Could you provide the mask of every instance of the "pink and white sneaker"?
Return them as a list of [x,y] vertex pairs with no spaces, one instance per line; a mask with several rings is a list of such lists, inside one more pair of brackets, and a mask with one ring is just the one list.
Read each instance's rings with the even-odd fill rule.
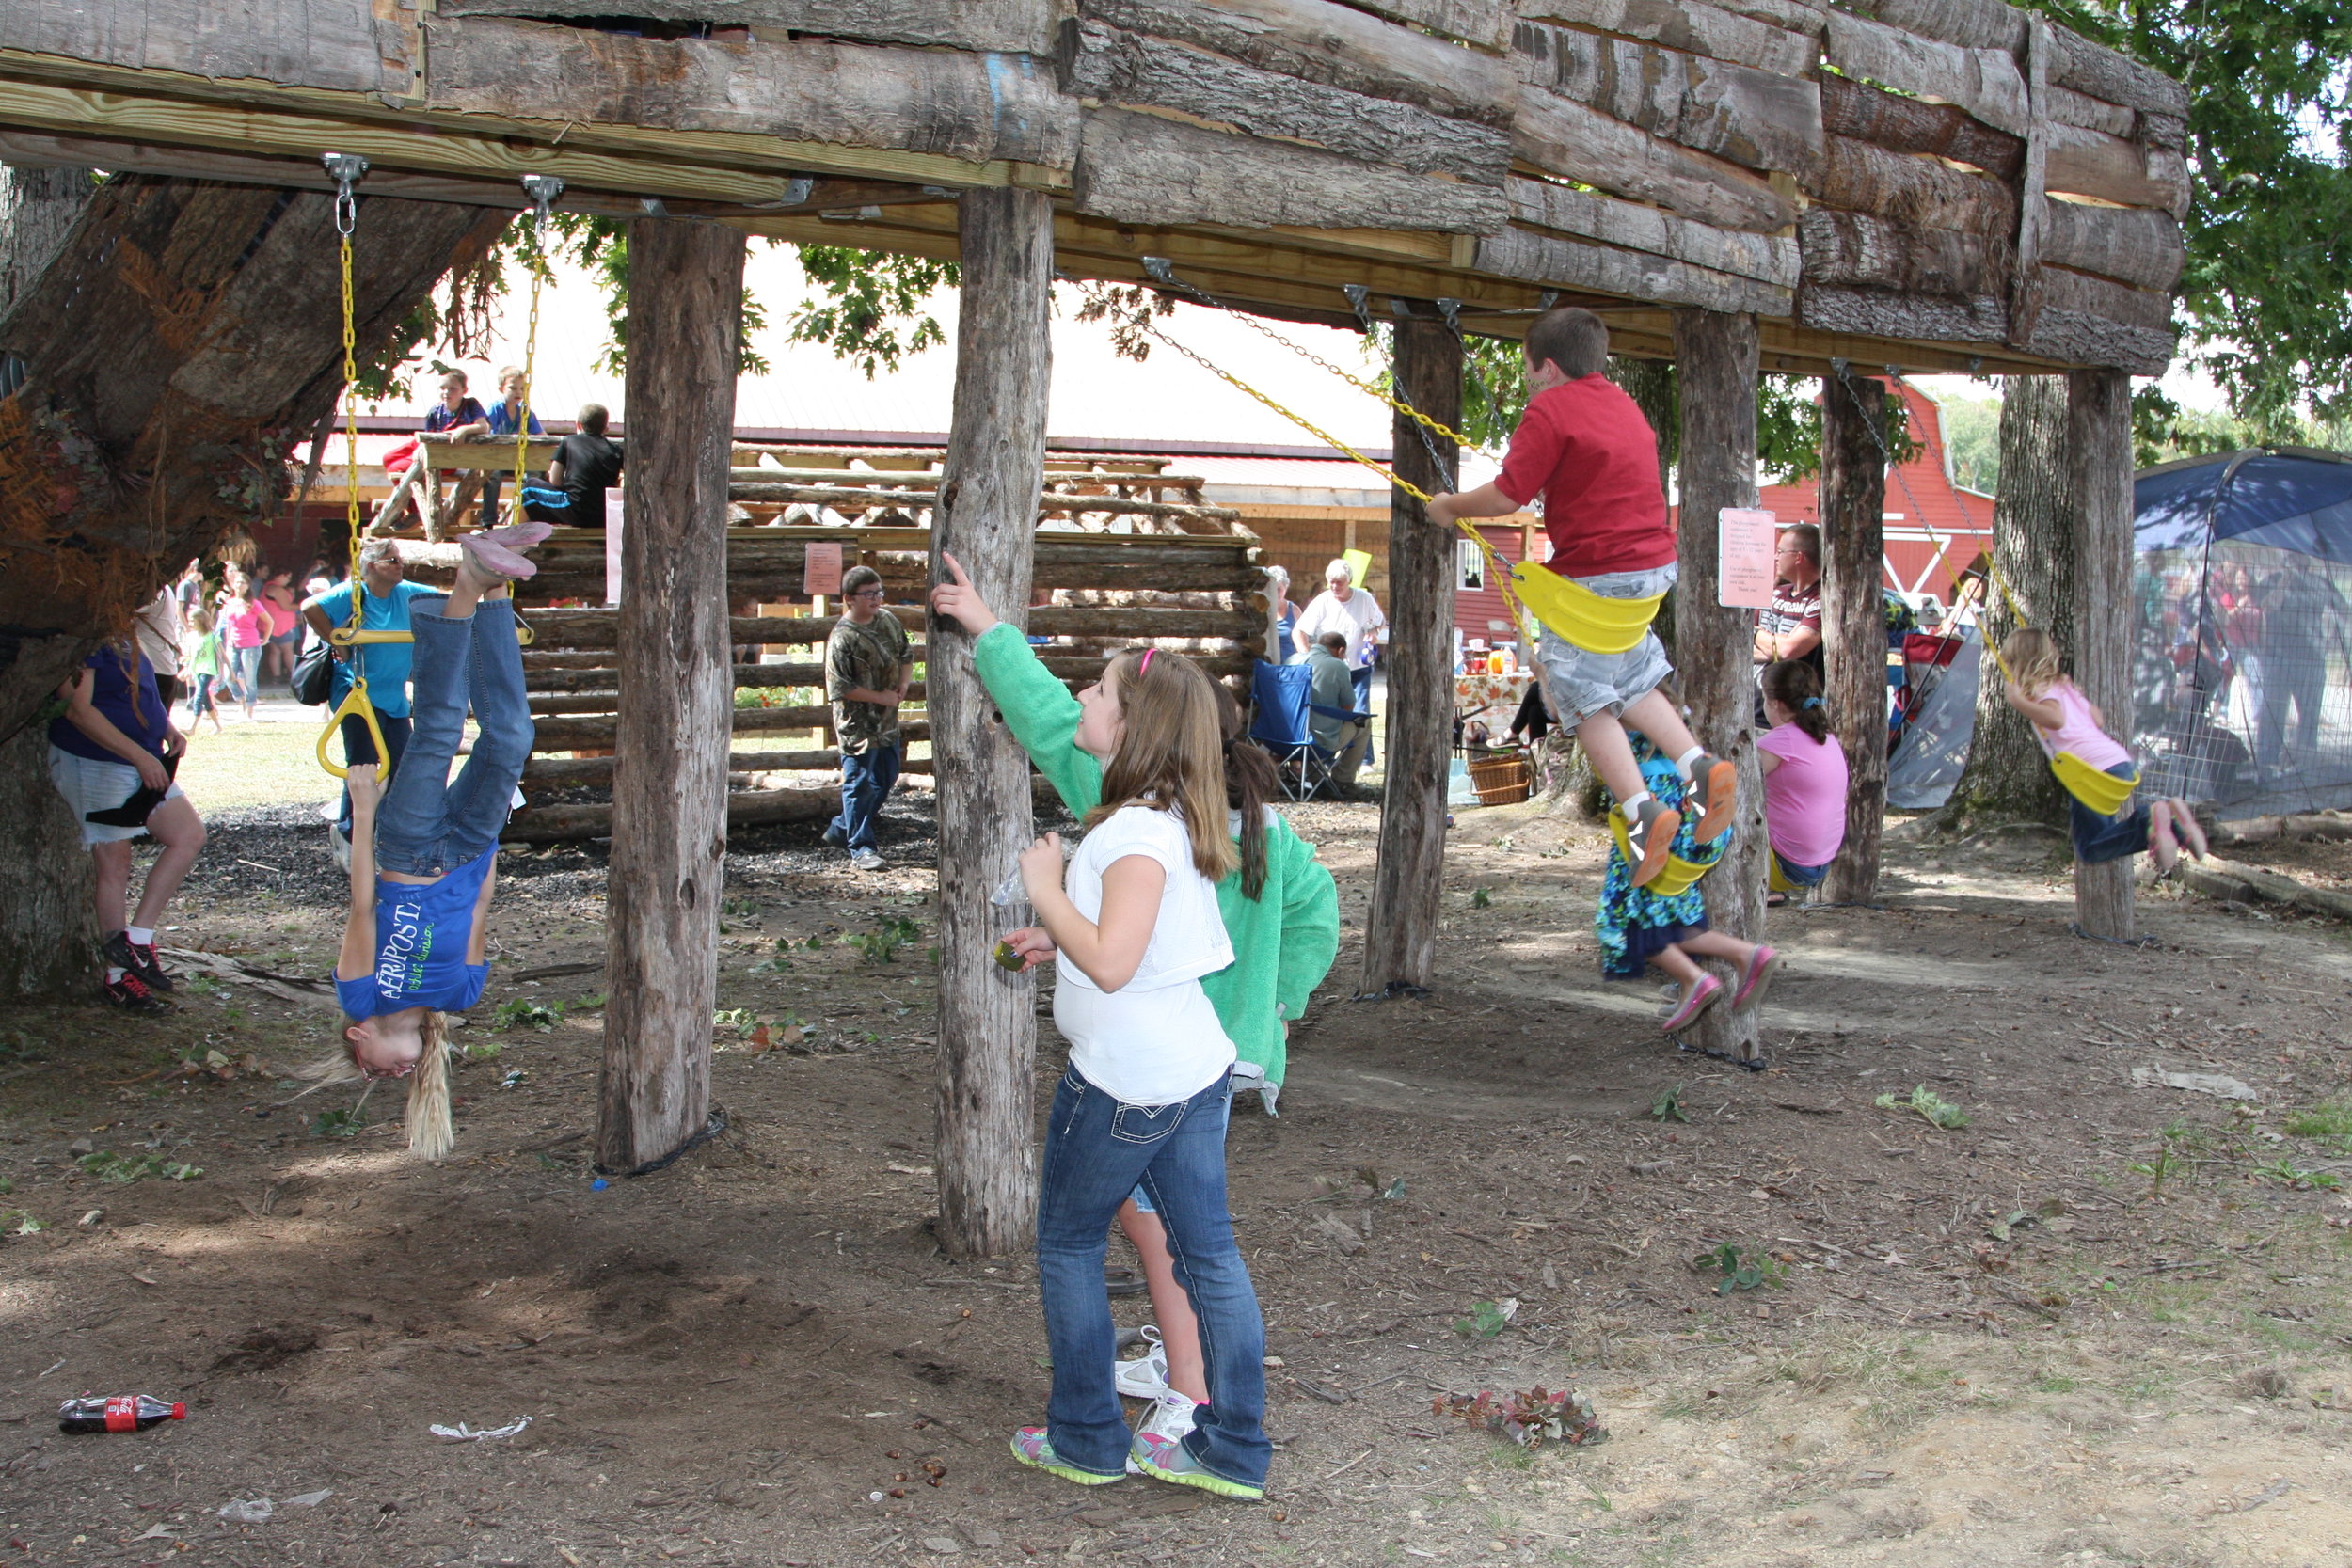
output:
[[1176,1444],[1195,1429],[1200,1404],[1171,1387],[1157,1398],[1152,1407],[1138,1423],[1126,1465],[1127,1474],[1142,1474],[1136,1453]]
[[[457,541],[476,568],[489,577],[510,580],[524,579],[535,575],[537,565],[498,539],[493,532],[462,534]],[[513,531],[533,528],[545,530],[546,524],[517,525],[517,529],[494,531]]]
[[1690,987],[1673,1010],[1661,1023],[1661,1032],[1671,1036],[1687,1028],[1723,995],[1725,989],[1724,983],[1713,974],[1703,973],[1697,982]]

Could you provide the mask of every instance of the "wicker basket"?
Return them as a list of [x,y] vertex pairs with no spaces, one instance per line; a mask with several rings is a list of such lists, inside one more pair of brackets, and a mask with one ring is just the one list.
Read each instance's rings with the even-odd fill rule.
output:
[[1468,765],[1470,780],[1481,804],[1485,806],[1507,805],[1525,801],[1531,794],[1532,771],[1524,752],[1513,751],[1470,755]]

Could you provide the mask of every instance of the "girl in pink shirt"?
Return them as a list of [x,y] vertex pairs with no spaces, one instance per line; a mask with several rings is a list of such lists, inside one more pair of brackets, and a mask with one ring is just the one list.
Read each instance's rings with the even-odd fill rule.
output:
[[1761,677],[1761,694],[1771,729],[1757,740],[1765,794],[1765,816],[1770,845],[1783,880],[1800,889],[1821,883],[1844,839],[1850,768],[1841,745],[1829,730],[1820,673],[1801,658],[1769,664]]
[[[2060,672],[2060,650],[2049,634],[2030,627],[2012,631],[2001,644],[2005,701],[2032,722],[2046,755],[2071,753],[2092,768],[2123,779],[2137,774],[2129,750],[2107,734],[2099,709]],[[2076,860],[2089,865],[2113,861],[2146,850],[2153,854],[2160,873],[2169,873],[2185,842],[2195,858],[2205,859],[2207,840],[2187,801],[2177,797],[2130,800],[2115,816],[2103,816],[2077,800],[2071,801],[2071,829]]]

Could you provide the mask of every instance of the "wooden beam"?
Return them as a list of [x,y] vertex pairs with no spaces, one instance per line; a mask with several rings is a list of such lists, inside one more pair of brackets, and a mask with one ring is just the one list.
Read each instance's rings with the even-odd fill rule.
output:
[[1818,206],[1802,214],[1797,226],[1806,284],[1860,286],[1963,299],[1993,292],[2005,282],[1994,263],[1993,247],[1986,236],[1953,230],[1913,227],[1862,214]]
[[1792,290],[1801,278],[1798,245],[1789,236],[1724,229],[1677,216],[1659,208],[1529,178],[1514,176],[1505,185],[1518,224],[1596,241],[1624,249],[1680,261],[1712,271],[1749,278]]
[[[2087,698],[2117,723],[2131,712],[2134,634],[2131,587],[2133,563],[2133,452],[2130,376],[2122,370],[2079,371],[2069,375],[2068,444],[2071,491],[2075,502],[2074,646],[2069,650],[2074,677]],[[2089,935],[2124,942],[2134,939],[2134,857],[2075,867],[2075,923]]]
[[2026,15],[2004,0],[1866,0],[1855,8],[1896,29],[1965,48],[1989,48],[2014,55],[2023,51]]
[[2005,237],[2014,232],[2017,204],[2016,193],[2000,182],[1982,174],[1953,167],[1931,157],[1901,153],[1847,136],[1826,137],[1823,161],[1804,187],[1820,205],[1869,214],[1914,226],[1948,229]]
[[[1451,737],[1454,532],[1430,524],[1421,501],[1392,488],[1390,515],[1385,780],[1374,886],[1366,922],[1360,993],[1380,993],[1395,986],[1427,987],[1432,983],[1440,912]],[[1394,371],[1401,399],[1450,427],[1460,422],[1463,355],[1460,339],[1425,307],[1395,325]],[[1419,426],[1400,412],[1392,418],[1397,474],[1432,495],[1457,488],[1458,452],[1451,442],[1437,439],[1433,455]]]
[[999,159],[979,164],[951,157],[732,132],[698,132],[389,107],[375,96],[199,77],[163,70],[131,70],[0,48],[0,126],[314,161],[321,147],[361,152],[380,168],[512,181],[524,173],[553,173],[577,186],[635,197],[679,197],[774,207],[797,199],[799,180],[812,176],[877,179],[956,188],[1014,184],[1066,189],[1068,172]]
[[745,240],[721,226],[644,218],[631,224],[628,394],[635,415],[623,552],[628,593],[618,610],[619,713],[614,746],[630,763],[615,776],[608,897],[608,1005],[596,1146],[600,1164],[628,1171],[674,1152],[703,1127],[709,1104],[710,1022],[717,989],[717,941],[727,820],[725,762],[733,706],[726,608],[726,474],[731,450]]
[[[1381,229],[1477,232],[1502,227],[1509,209],[1497,189],[1428,175],[1408,174],[1332,152],[1217,130],[1135,110],[1105,107],[1088,111],[1072,181],[1074,200],[1081,213],[1117,222],[1179,224],[1207,220],[1240,228],[1320,224]],[[1492,170],[1498,184],[1505,165]]]
[[[524,843],[564,842],[600,838],[618,838],[615,805],[590,802],[527,807],[513,814],[501,833],[501,841]],[[785,789],[763,791],[735,791],[723,796],[723,819],[728,828],[780,823],[818,821],[838,811],[840,800],[838,789]],[[701,1022],[705,1054],[709,1044],[709,1013],[706,1012]],[[608,1003],[607,1028],[611,1029],[612,1021]],[[599,1163],[610,1165],[599,1154]]]
[[1095,22],[1179,41],[1288,77],[1423,107],[1438,114],[1497,127],[1509,126],[1517,84],[1508,63],[1322,0],[1085,0],[1084,14]]
[[1887,413],[1886,382],[1847,373],[1824,378],[1821,389],[1824,426],[1820,497],[1824,548],[1821,583],[1827,714],[1836,738],[1845,751],[1850,780],[1844,842],[1824,883],[1824,895],[1833,903],[1868,905],[1876,899],[1887,778],[1886,716],[1888,643],[1883,594]]
[[[1678,549],[1681,578],[1675,594],[1677,666],[1683,699],[1692,711],[1693,736],[1710,752],[1736,765],[1739,812],[1725,854],[1702,883],[1709,928],[1752,941],[1763,936],[1767,843],[1762,813],[1762,782],[1753,731],[1754,691],[1749,615],[1720,605],[1719,517],[1722,509],[1756,505],[1757,333],[1752,317],[1683,309],[1674,314],[1674,344],[1682,391]],[[1745,1057],[1759,1053],[1756,1014],[1719,1005],[1703,1016],[1692,1034],[1696,1044]]]
[[1787,77],[1808,75],[1819,62],[1820,24],[1817,18],[1804,31],[1791,30],[1695,0],[1520,0],[1520,16],[1527,22],[1564,22],[1578,27],[1654,42],[1684,52],[1741,64]]
[[1792,308],[1791,289],[1719,272],[1662,257],[1512,228],[1479,239],[1475,263],[1481,272],[1565,288],[1585,289],[1648,301],[1784,315]]
[[1159,107],[1263,137],[1306,143],[1343,155],[1421,174],[1437,174],[1487,185],[1499,184],[1511,160],[1509,136],[1499,128],[1250,66],[1191,46],[1094,23],[1082,23],[1063,31],[1058,74],[1065,92],[1111,104]]
[[[978,53],[1009,52],[1049,55],[1058,9],[1052,0],[989,0],[984,5],[962,0],[629,0],[626,14],[633,18],[750,29],[755,38],[768,29],[877,42],[928,45]],[[583,15],[582,0],[437,0],[437,15],[572,18]]]
[[2041,259],[2048,263],[2097,275],[2145,290],[2169,291],[2178,279],[2185,261],[2185,243],[2181,227],[2168,213],[2148,208],[2122,209],[2050,199],[2044,205],[2040,235]]
[[[933,753],[938,766],[940,957],[939,1040],[934,1150],[940,1198],[937,1240],[958,1259],[1009,1255],[1033,1238],[1038,1167],[1031,1132],[1036,1033],[1034,983],[993,963],[993,946],[1027,910],[997,910],[991,898],[1029,838],[1032,818],[1027,760],[994,713],[973,667],[970,640],[960,628],[935,619],[927,631]],[[953,421],[933,538],[938,551],[954,554],[989,602],[1018,624],[1030,598],[1034,499],[1042,487],[1045,427],[1050,393],[1050,313],[1055,260],[1052,212],[1043,195],[1010,191],[968,193],[961,200],[961,278]]]
[[1795,219],[1795,203],[1761,176],[1727,161],[1668,142],[1532,82],[1523,87],[1519,109],[1512,129],[1514,150],[1519,158],[1541,172],[1631,198],[1658,203],[1682,216],[1724,228],[1772,233]]
[[1048,63],[1032,55],[874,46],[815,37],[739,41],[688,38],[661,40],[547,23],[478,17],[427,23],[426,100],[433,110],[691,132],[749,134],[950,158],[975,164],[1007,160],[1066,168],[1076,151],[1078,105],[1058,93]]
[[2018,178],[2026,148],[2021,138],[1987,126],[1957,106],[1901,96],[1848,77],[1824,71],[1819,82],[1824,132],[1872,143],[1892,151],[1931,155],[1971,165],[2005,181]]
[[1801,172],[1820,157],[1823,116],[1820,89],[1815,82],[1639,42],[1528,22],[1518,25],[1514,45],[1523,75],[1553,91],[1649,133],[1756,170]]
[[2025,135],[2031,122],[2025,83],[2015,60],[2004,50],[1963,47],[1936,41],[1841,10],[1831,10],[1828,16],[1824,55],[1827,62],[1848,76],[1867,78],[1902,92],[1956,104],[1985,124],[2017,136]]
[[2053,27],[2058,54],[2050,77],[2057,85],[2099,100],[2155,115],[2185,119],[2190,109],[2186,87],[2140,62],[2063,27]]

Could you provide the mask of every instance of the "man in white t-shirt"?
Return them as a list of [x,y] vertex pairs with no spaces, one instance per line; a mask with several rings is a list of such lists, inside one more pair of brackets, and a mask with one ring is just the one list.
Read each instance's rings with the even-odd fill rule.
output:
[[[1357,712],[1369,712],[1371,673],[1375,649],[1385,641],[1388,622],[1370,591],[1355,585],[1352,567],[1343,560],[1333,560],[1325,569],[1326,592],[1317,595],[1299,615],[1293,631],[1293,642],[1302,661],[1326,632],[1338,632],[1347,640],[1344,661],[1350,669]],[[1363,763],[1373,761],[1368,738]]]

